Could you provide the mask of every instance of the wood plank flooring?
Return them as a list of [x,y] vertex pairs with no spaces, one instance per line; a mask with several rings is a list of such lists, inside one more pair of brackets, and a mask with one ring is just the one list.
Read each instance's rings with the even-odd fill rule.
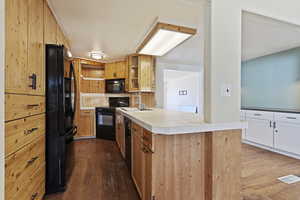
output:
[[300,175],[300,161],[295,159],[284,156],[244,144],[242,154],[242,167],[243,165],[242,174],[242,194],[244,200],[300,200],[300,183],[297,183],[289,185],[281,182],[277,180],[277,178],[288,175],[292,174],[296,175]]
[[[90,140],[82,140],[73,142],[74,159],[76,160],[76,166],[75,164],[71,175],[66,192],[53,195],[49,195],[45,197],[45,200],[139,200],[139,198],[132,181],[124,160],[122,158],[118,148],[115,142],[105,140],[94,139]],[[66,173],[70,174],[70,170]]]
[[[71,158],[77,161],[72,174],[69,169],[70,179],[66,192],[45,197],[45,200],[139,200],[139,198],[132,181],[129,173],[117,147],[115,142],[97,139],[76,141],[72,144],[75,157]],[[300,161],[284,156],[267,151],[248,145],[243,145],[242,170],[242,200],[300,200],[300,183],[289,185],[279,182],[277,178],[291,174],[300,175]]]

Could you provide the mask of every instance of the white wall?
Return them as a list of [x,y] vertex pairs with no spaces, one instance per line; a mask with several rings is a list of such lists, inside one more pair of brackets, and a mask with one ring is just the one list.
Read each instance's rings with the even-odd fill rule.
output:
[[4,29],[5,31],[4,22],[4,0],[0,0],[0,200],[4,200],[4,79],[4,67],[5,69],[4,60],[4,51],[5,47],[4,42]]
[[[185,71],[165,70],[164,73],[164,85],[165,89],[164,96],[164,108],[171,110],[177,110],[189,112],[195,112],[197,107],[199,115],[203,116],[202,105],[199,105],[203,103],[203,101],[200,101],[200,96],[203,96],[203,93],[200,94],[200,86],[203,85],[202,80],[200,80],[200,73],[197,73]],[[186,90],[188,94],[184,95],[180,95],[179,92],[181,90]]]
[[[239,120],[239,116],[241,93],[240,85],[241,73],[241,32],[242,28],[241,23],[241,18],[242,10],[244,10],[263,15],[288,22],[300,25],[300,14],[299,10],[300,6],[300,1],[292,0],[279,1],[263,0],[212,0],[211,5],[211,49],[208,49],[210,53],[210,59],[208,62],[208,66],[210,63],[210,68],[206,75],[207,76],[205,95],[207,98],[205,103],[206,113],[206,121],[217,122],[235,121]],[[232,84],[232,93],[231,97],[222,97],[220,92],[222,84]]]
[[[173,63],[164,63],[159,59],[157,59],[156,68],[156,99],[157,107],[163,108],[164,104],[164,85],[165,81],[164,72],[165,70],[169,70],[184,71],[198,73],[201,81],[202,79],[203,81],[203,68],[200,64],[196,65],[177,64]],[[203,88],[203,84],[201,84],[200,87],[199,94],[204,94]],[[200,102],[203,102],[202,98],[201,100],[200,98]]]

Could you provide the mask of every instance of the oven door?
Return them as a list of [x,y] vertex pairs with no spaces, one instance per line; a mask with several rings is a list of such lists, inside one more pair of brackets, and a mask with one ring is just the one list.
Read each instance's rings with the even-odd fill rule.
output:
[[96,137],[98,138],[110,140],[115,140],[115,118],[114,109],[109,109],[97,109],[96,112]]

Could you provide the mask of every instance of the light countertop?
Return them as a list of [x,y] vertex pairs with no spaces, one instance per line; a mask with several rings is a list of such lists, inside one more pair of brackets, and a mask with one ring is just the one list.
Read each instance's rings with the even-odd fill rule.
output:
[[163,134],[167,135],[182,134],[195,133],[206,132],[227,130],[242,129],[247,128],[247,122],[240,121],[227,123],[206,123],[197,115],[193,113],[165,110],[156,108],[151,110],[145,111],[140,111],[136,109],[132,108],[117,108],[117,112],[123,115],[128,118],[142,127],[155,134]]

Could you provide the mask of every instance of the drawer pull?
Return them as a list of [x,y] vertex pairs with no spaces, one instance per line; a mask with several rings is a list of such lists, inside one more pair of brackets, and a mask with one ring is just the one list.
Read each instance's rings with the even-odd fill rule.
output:
[[38,107],[40,105],[38,104],[30,104],[26,106],[28,107],[26,108],[30,108],[29,109],[34,107]]
[[34,157],[28,161],[27,162],[27,166],[31,165],[40,157],[37,156],[35,157]]
[[37,192],[35,193],[31,196],[31,200],[35,200],[37,198],[38,194]]
[[33,80],[32,81],[31,85],[28,86],[30,87],[34,90],[38,89],[37,88],[36,85],[37,81],[37,77],[36,74],[33,73],[30,77],[29,75],[29,79]]
[[39,129],[37,128],[33,128],[24,132],[25,135],[28,135],[32,133],[37,130]]
[[261,116],[262,114],[255,113],[254,116]]
[[298,118],[294,117],[286,117],[287,119],[296,120]]

